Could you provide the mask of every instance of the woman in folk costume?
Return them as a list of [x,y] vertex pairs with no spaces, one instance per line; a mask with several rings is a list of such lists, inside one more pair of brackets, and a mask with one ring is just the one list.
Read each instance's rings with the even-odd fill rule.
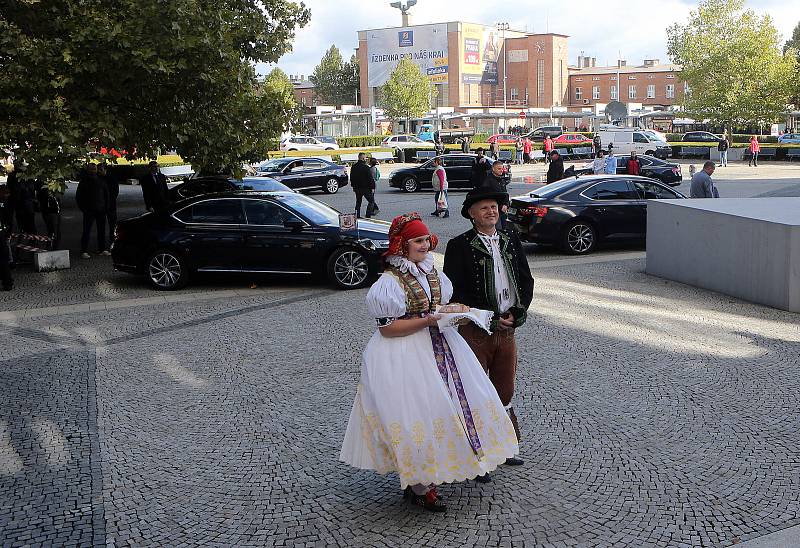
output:
[[[438,242],[415,212],[397,217],[392,221],[386,270],[370,289],[366,298],[368,311],[377,320],[378,330],[371,338],[363,354],[361,377],[339,459],[355,467],[384,473],[397,472],[406,498],[429,511],[443,511],[447,508],[435,488],[439,484],[473,479],[493,470],[518,451],[514,429],[492,384],[468,345],[454,327],[437,328],[439,316],[434,313],[438,305],[448,303],[453,291],[450,279],[435,269],[431,252]],[[460,312],[463,305],[449,305],[446,312]]]

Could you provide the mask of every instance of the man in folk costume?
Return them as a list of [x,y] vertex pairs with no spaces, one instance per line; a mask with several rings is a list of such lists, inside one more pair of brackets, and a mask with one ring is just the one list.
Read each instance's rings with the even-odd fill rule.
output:
[[[514,331],[525,323],[529,306],[532,300],[534,282],[522,244],[514,232],[496,229],[502,204],[507,203],[508,194],[481,187],[467,193],[461,215],[473,222],[473,228],[449,241],[445,252],[444,271],[453,284],[453,301],[475,308],[492,311],[494,315],[490,326],[492,334],[474,328],[473,324],[462,325],[458,331],[470,346],[494,385],[519,437],[519,429],[512,405],[517,364],[517,348]],[[521,465],[524,461],[513,456],[504,462],[509,465]],[[476,479],[484,483],[491,480],[487,474]]]

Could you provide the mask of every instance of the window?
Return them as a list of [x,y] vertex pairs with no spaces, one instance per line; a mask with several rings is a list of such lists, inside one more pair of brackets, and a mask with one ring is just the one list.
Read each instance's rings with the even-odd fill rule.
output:
[[655,85],[651,84],[647,86],[647,98],[651,99],[656,97],[655,96]]
[[579,78],[575,78],[575,81],[582,82],[583,80],[582,78],[578,77]]
[[619,200],[638,199],[638,194],[631,189],[626,180],[610,180],[595,185],[583,193],[587,197],[593,200]]
[[186,223],[221,224],[240,224],[244,222],[244,216],[240,199],[224,199],[222,200],[208,200],[196,203],[175,213],[175,217]]
[[670,84],[666,85],[666,98],[669,99],[673,99],[675,96],[675,88],[674,84]]
[[596,81],[600,81],[600,77],[599,76],[595,76],[591,78],[593,79],[591,80]]
[[678,195],[672,191],[654,183],[636,180],[633,183],[639,195],[642,199],[674,199],[678,198]]
[[636,132],[633,135],[633,139],[635,143],[648,143],[649,141],[643,134]]
[[618,100],[617,86],[611,86],[610,91],[610,96],[611,100]]
[[541,99],[544,94],[545,86],[545,61],[541,59],[537,61],[537,104]]
[[517,88],[511,88],[510,93],[510,98],[512,101],[516,101],[518,98],[518,92]]
[[578,101],[582,100],[582,90],[580,87],[576,87],[575,90],[575,99]]
[[629,99],[635,99],[636,97],[636,86],[634,85],[629,85]]
[[261,200],[244,200],[244,206],[248,225],[260,225],[283,226],[285,221],[289,219],[298,219],[296,216],[274,203]]
[[666,78],[669,79],[674,79],[675,77],[674,75],[670,74],[671,75],[666,75]]
[[688,83],[689,82],[684,82],[684,94],[688,94],[690,93],[690,89]]
[[595,100],[600,99],[600,90],[599,86],[593,86],[592,91],[592,98]]
[[314,160],[303,160],[300,169],[294,171],[307,171],[324,169],[324,166],[322,162]]
[[628,78],[628,80],[635,80],[638,78],[634,75],[629,75]]
[[444,155],[444,167],[471,167],[473,163],[472,157],[470,157],[451,155]]

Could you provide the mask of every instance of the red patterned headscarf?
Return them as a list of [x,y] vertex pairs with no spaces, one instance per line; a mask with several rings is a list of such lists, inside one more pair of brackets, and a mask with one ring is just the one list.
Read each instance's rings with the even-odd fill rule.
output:
[[436,235],[430,233],[430,231],[421,219],[419,213],[415,212],[401,215],[394,218],[391,225],[389,233],[389,250],[383,255],[388,256],[392,255],[405,256],[406,252],[406,245],[409,240],[426,235],[430,235],[431,243],[429,251],[433,251],[438,243],[438,239]]

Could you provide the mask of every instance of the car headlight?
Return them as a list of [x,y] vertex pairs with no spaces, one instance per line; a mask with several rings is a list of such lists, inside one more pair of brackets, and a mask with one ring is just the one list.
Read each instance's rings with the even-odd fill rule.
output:
[[365,238],[358,241],[361,245],[368,249],[372,250],[376,250],[382,248],[389,248],[389,240],[381,240]]

